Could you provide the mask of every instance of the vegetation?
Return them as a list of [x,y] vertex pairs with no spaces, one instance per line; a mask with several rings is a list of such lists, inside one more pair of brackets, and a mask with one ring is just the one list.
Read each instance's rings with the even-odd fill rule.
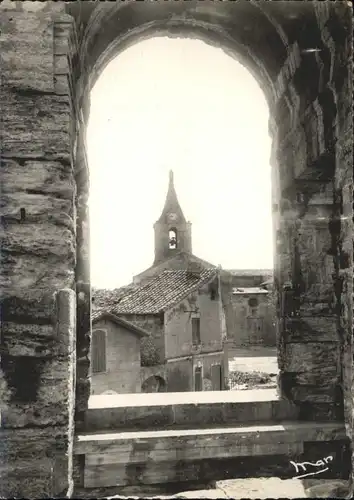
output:
[[267,388],[272,387],[276,387],[276,374],[271,374],[263,372],[248,372],[234,371],[229,374],[229,384],[230,390],[236,389],[240,386],[244,386],[244,388],[254,388],[260,386],[267,386]]
[[146,337],[141,339],[141,366],[154,366],[160,363],[159,353],[157,348],[153,341],[150,337]]

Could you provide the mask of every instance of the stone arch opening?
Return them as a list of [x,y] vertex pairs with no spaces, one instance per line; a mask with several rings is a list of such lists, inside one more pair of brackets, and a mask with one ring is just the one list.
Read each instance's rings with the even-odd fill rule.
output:
[[177,229],[175,228],[171,228],[169,231],[169,249],[174,250],[176,250],[178,247],[178,236]]
[[166,392],[167,385],[165,380],[162,377],[158,376],[151,376],[145,380],[142,385],[141,390],[142,394],[143,393]]
[[[319,337],[309,333],[310,344],[305,344],[302,332],[314,331],[309,325],[320,310],[321,326],[316,327],[326,336],[324,324],[339,320],[339,302],[351,316],[351,297],[339,287],[334,287],[333,274],[339,276],[341,255],[344,251],[346,273],[351,273],[351,254],[336,242],[342,238],[346,249],[351,243],[350,227],[341,221],[341,213],[351,214],[351,192],[346,188],[351,174],[340,178],[335,172],[349,162],[348,152],[343,156],[343,139],[339,142],[334,131],[341,127],[348,143],[350,124],[343,116],[338,120],[338,102],[345,106],[344,89],[348,91],[348,68],[343,72],[334,56],[333,33],[339,30],[342,34],[340,52],[348,52],[347,29],[337,21],[345,15],[345,7],[330,9],[318,5],[287,3],[287,8],[268,6],[264,3],[240,2],[237,19],[231,4],[217,9],[210,4],[201,8],[195,1],[183,6],[177,3],[167,4],[154,3],[139,10],[134,4],[102,5],[92,10],[87,7],[78,64],[79,73],[76,83],[76,101],[83,114],[78,139],[77,157],[81,157],[84,131],[89,109],[89,90],[106,64],[132,43],[153,36],[194,36],[222,48],[244,65],[254,76],[263,90],[270,109],[269,129],[273,138],[272,157],[272,175],[273,221],[276,244],[275,287],[277,291],[278,337],[278,352],[280,371],[280,389],[285,396],[308,407],[308,399],[344,406],[337,399],[337,385],[349,386],[349,364],[345,364],[345,374],[339,370],[337,362],[341,357],[338,342],[351,342],[347,320],[340,319],[347,325],[345,339],[332,330],[326,346],[317,342]],[[294,359],[303,354],[312,359],[315,352],[325,351],[333,359],[331,375],[323,387],[314,370],[321,374],[325,366],[310,367],[311,363],[295,368]],[[321,258],[321,272],[306,268],[302,257],[307,254]],[[78,282],[89,283],[87,267],[77,265]],[[67,6],[68,11],[78,20],[77,7]],[[84,241],[82,228],[78,228],[78,246]],[[88,315],[78,303],[79,316]],[[252,26],[263,26],[256,36]],[[325,107],[329,97],[336,106]],[[80,351],[80,331],[78,331],[78,347]],[[85,198],[85,189],[79,190]]]

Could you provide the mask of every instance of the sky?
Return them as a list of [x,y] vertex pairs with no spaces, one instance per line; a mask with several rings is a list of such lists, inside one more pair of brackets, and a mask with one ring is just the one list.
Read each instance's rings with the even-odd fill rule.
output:
[[172,168],[178,198],[186,219],[192,222],[193,254],[225,269],[273,268],[271,204],[270,139],[268,132],[268,107],[263,94],[255,79],[242,65],[219,49],[195,39],[156,37],[131,46],[108,64],[91,91],[91,108],[87,134],[88,158],[90,173],[91,282],[95,287],[114,288],[130,283],[135,275],[152,265],[154,254],[154,238],[153,225],[162,212],[168,185],[168,172]]

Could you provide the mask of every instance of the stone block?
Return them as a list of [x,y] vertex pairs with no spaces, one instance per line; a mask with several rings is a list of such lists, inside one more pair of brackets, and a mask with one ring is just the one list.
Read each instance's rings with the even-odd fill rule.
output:
[[311,343],[303,344],[298,343],[286,344],[283,362],[283,371],[296,374],[294,380],[301,385],[317,385],[320,387],[334,384],[339,381],[340,375],[340,346],[335,343]]
[[54,290],[49,290],[45,288],[31,289],[24,287],[17,290],[11,290],[7,295],[2,289],[1,312],[1,318],[3,322],[13,322],[21,324],[36,325],[54,325],[56,321],[56,302]]
[[66,452],[68,444],[68,436],[66,427],[50,427],[31,429],[32,428],[20,429],[2,429],[2,438],[0,442],[0,454],[4,461],[27,460],[35,460],[44,457],[53,458],[60,452]]
[[337,385],[332,385],[325,387],[321,387],[301,385],[297,385],[290,388],[289,393],[289,397],[295,402],[321,403],[334,403],[337,398]]
[[12,392],[12,397],[2,415],[2,428],[18,428],[31,426],[36,427],[43,427],[51,425],[66,425],[69,417],[69,403],[70,397],[68,388],[69,368],[69,358],[46,359],[32,358],[23,356],[15,358],[3,355],[1,360],[5,378],[9,388]]
[[53,92],[54,88],[53,75],[53,26],[50,16],[36,13],[24,12],[3,11],[0,19],[1,39],[0,43],[2,76],[2,85],[6,85],[23,90],[31,91]]
[[69,204],[63,204],[66,202],[73,204],[75,193],[75,181],[72,166],[59,161],[52,161],[38,160],[34,161],[28,160],[18,161],[11,159],[2,158],[1,163],[0,171],[2,191],[2,198],[1,215],[12,215],[18,218],[20,207],[26,208],[26,216],[50,215],[53,219],[57,212],[64,212],[68,215],[72,213],[73,208]]
[[[71,290],[60,290],[56,297],[56,303],[50,312],[51,318],[45,323],[26,323],[22,324],[14,321],[6,321],[6,317],[2,324],[2,343],[4,352],[12,357],[18,357],[22,356],[27,357],[51,358],[61,356],[70,355],[75,345],[75,309],[76,301],[75,292]],[[36,322],[36,317],[32,319]]]
[[64,354],[66,348],[58,342],[54,326],[50,324],[39,325],[31,324],[20,324],[13,322],[2,322],[2,340],[8,354],[15,357],[19,356],[52,357],[53,355]]
[[40,460],[18,460],[12,463],[7,462],[5,467],[0,465],[0,474],[1,478],[0,489],[0,497],[5,498],[51,498],[53,494],[53,483],[54,479],[53,470],[53,460],[49,458],[43,458]]
[[[46,258],[51,256],[65,260],[69,266],[75,261],[75,237],[74,232],[68,229],[49,222],[35,223],[26,222],[22,224],[14,223],[10,223],[0,228],[0,238],[2,251],[19,255],[31,255]],[[51,268],[48,272],[54,272]]]
[[323,341],[328,342],[340,342],[340,338],[338,328],[338,319],[334,316],[322,316],[308,317],[293,318],[284,318],[284,339],[286,343],[295,342],[300,342],[304,343],[313,342],[319,342]]
[[3,157],[34,159],[43,158],[50,160],[60,160],[70,164],[72,160],[72,147],[73,143],[71,106],[70,99],[66,96],[29,91],[23,92],[10,90],[3,87],[0,94],[2,105],[2,125],[3,129],[2,144],[2,153]]
[[74,284],[74,260],[63,260],[62,257],[50,255],[45,256],[41,255],[34,255],[30,253],[16,254],[9,254],[3,251],[0,257],[0,264],[2,271],[0,275],[0,287],[5,295],[18,294],[22,288],[38,288],[43,287],[47,290],[56,290],[64,288],[72,288]]

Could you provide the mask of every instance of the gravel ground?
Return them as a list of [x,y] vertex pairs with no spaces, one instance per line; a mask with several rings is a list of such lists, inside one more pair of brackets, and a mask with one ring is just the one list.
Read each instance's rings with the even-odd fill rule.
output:
[[[278,366],[276,352],[275,348],[260,348],[256,349],[229,349],[229,382],[231,390],[264,389],[269,388],[276,388],[277,382]],[[261,381],[263,383],[257,383],[257,378],[269,379]],[[252,376],[257,374],[261,377]],[[241,377],[243,373],[245,376]],[[237,377],[235,376],[237,372]]]
[[269,373],[279,373],[276,352],[273,348],[265,349],[252,351],[244,349],[233,349],[229,350],[229,371],[238,371],[251,372],[255,371]]
[[107,497],[112,499],[143,498],[157,499],[158,498],[164,499],[183,498],[189,499],[196,498],[215,499],[219,498],[224,499],[232,499],[236,500],[247,499],[290,498],[288,499],[301,498],[352,498],[348,493],[348,482],[339,480],[324,480],[308,479],[304,480],[294,479],[282,480],[278,478],[256,478],[252,479],[241,479],[221,481],[217,482],[215,488],[211,489],[186,491],[173,495],[162,495],[154,496],[141,493],[137,495],[121,496],[117,496]]
[[[163,496],[150,496],[151,499],[156,498],[166,499],[179,498],[196,498],[215,499],[219,498],[228,499],[252,499],[283,498],[306,498],[305,490],[300,480],[281,480],[277,478],[265,478],[263,479],[241,479],[221,481],[216,483],[216,488],[203,490],[185,491],[175,495]],[[130,496],[130,498],[143,498],[147,496],[141,495],[137,496]],[[115,496],[109,498],[116,499],[121,498],[123,499],[128,497]]]

